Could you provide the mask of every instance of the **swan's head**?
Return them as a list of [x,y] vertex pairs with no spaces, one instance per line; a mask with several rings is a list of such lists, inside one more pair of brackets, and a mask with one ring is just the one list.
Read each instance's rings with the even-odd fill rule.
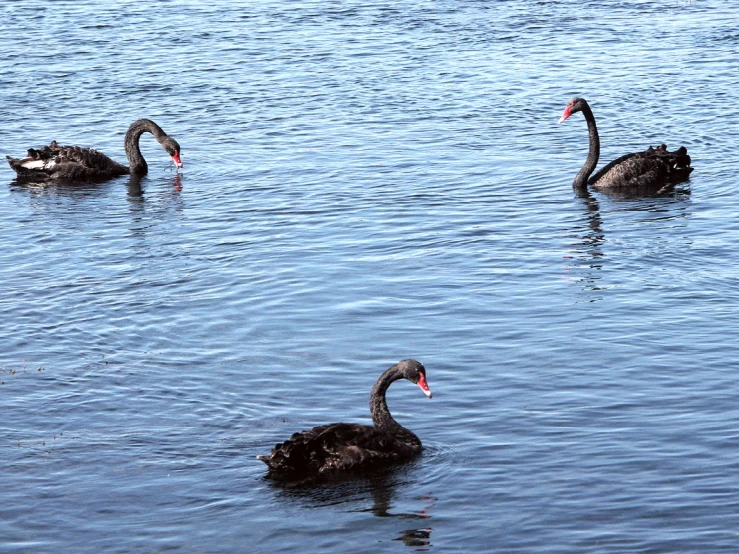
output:
[[572,115],[572,114],[583,110],[583,107],[587,105],[586,101],[582,98],[578,98],[576,97],[569,101],[561,117],[558,121],[560,124]]
[[432,398],[432,393],[429,388],[426,377],[426,371],[423,364],[415,360],[403,360],[397,364],[402,376],[415,384],[417,384],[428,398]]
[[162,146],[167,152],[171,157],[173,161],[178,169],[183,167],[180,157],[180,152],[181,150],[179,144],[174,139],[170,137],[166,137],[162,142]]

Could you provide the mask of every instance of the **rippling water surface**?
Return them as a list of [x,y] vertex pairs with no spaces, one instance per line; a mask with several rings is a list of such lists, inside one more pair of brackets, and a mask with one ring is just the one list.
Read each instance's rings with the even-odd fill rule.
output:
[[[124,130],[135,118],[151,117],[182,144],[184,168],[179,174],[148,134],[142,142],[151,169],[138,195],[125,177],[91,186],[19,186],[8,166],[0,169],[0,282],[0,453],[0,549],[4,552],[586,552],[736,552],[739,547],[739,368],[736,360],[739,253],[737,63],[739,44],[734,6],[720,1],[610,2],[559,1],[241,2],[179,0],[167,2],[5,2],[0,9],[0,153],[17,156],[51,141],[96,147],[122,162]],[[395,471],[311,487],[279,487],[264,478],[265,466],[254,458],[296,430],[334,421],[368,422],[368,392],[382,369],[409,356],[426,364],[433,401],[403,381],[390,388],[389,404],[396,418],[423,438],[424,456]],[[600,125],[603,161],[660,142],[689,148],[695,169],[690,182],[662,198],[620,198],[600,193],[578,199],[570,185],[588,150],[583,116],[555,124],[568,99],[576,95],[588,98]]]

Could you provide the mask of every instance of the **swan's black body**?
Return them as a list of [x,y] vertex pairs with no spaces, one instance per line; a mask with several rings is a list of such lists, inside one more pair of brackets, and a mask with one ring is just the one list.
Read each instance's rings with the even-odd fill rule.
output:
[[147,119],[141,119],[131,124],[126,134],[124,142],[126,154],[131,166],[126,166],[116,162],[97,150],[75,146],[60,146],[54,141],[40,149],[29,149],[26,157],[18,159],[7,156],[8,161],[20,180],[41,182],[46,181],[91,182],[107,180],[117,176],[129,174],[143,177],[148,171],[148,166],[140,151],[139,144],[140,136],[145,132],[151,132],[157,140],[172,158],[178,168],[182,167],[179,144],[152,121]]
[[387,407],[385,396],[387,389],[392,382],[404,378],[418,385],[428,397],[432,396],[427,384],[424,365],[414,360],[404,360],[386,370],[373,387],[370,400],[370,409],[374,426],[346,423],[338,423],[321,426],[294,434],[286,441],[275,446],[270,455],[256,457],[268,465],[270,476],[278,478],[297,478],[357,469],[371,469],[409,460],[423,451],[421,441],[414,433],[403,427],[392,418]]
[[673,152],[668,151],[664,144],[655,149],[650,146],[646,151],[627,154],[616,159],[591,176],[598,162],[600,154],[599,137],[594,116],[587,102],[581,98],[574,98],[568,103],[559,122],[563,122],[573,113],[582,112],[587,122],[590,140],[588,157],[575,178],[572,186],[577,190],[585,190],[588,185],[597,190],[620,192],[657,192],[671,188],[674,184],[687,180],[693,169],[690,165],[691,160],[684,146]]

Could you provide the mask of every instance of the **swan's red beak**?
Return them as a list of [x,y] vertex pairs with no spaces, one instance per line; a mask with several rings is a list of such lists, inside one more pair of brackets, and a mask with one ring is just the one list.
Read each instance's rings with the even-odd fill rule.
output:
[[181,153],[177,152],[172,156],[172,158],[175,164],[178,169],[183,167],[183,165],[180,158],[180,154]]
[[560,124],[570,117],[571,113],[571,107],[568,105],[565,109],[561,117],[558,121],[559,125]]
[[426,379],[425,375],[421,372],[419,379],[418,383],[417,383],[419,387],[424,393],[428,398],[432,398],[432,393],[429,388]]

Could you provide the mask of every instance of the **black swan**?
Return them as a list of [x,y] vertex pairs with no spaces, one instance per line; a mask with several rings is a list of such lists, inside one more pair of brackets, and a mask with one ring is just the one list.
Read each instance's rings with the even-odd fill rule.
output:
[[148,166],[140,151],[139,140],[144,131],[151,133],[172,158],[177,168],[182,168],[179,144],[169,136],[154,122],[148,119],[140,119],[131,124],[125,136],[124,142],[126,154],[131,166],[126,166],[116,162],[97,150],[75,146],[60,146],[53,140],[49,146],[38,149],[29,149],[27,157],[16,159],[7,156],[8,162],[21,180],[44,181],[82,181],[87,182],[108,180],[114,177],[129,174],[143,177],[148,171]]
[[572,186],[577,190],[585,190],[588,184],[597,190],[630,192],[628,191],[667,190],[677,183],[687,180],[693,169],[690,165],[691,161],[686,148],[682,147],[671,153],[664,144],[655,149],[650,146],[646,151],[627,154],[620,157],[608,164],[591,177],[599,159],[600,153],[599,137],[594,116],[586,100],[582,98],[573,98],[566,106],[559,123],[564,121],[574,113],[582,112],[587,122],[590,142],[588,157],[575,178]]
[[415,360],[403,360],[386,370],[375,383],[370,396],[370,410],[374,426],[349,423],[336,423],[317,427],[294,434],[286,441],[275,446],[269,456],[256,456],[268,465],[270,476],[280,478],[308,477],[355,469],[370,469],[409,460],[423,451],[421,441],[415,434],[395,421],[389,412],[385,397],[388,388],[392,382],[404,378],[418,385],[429,398],[433,396],[428,386],[424,366]]

